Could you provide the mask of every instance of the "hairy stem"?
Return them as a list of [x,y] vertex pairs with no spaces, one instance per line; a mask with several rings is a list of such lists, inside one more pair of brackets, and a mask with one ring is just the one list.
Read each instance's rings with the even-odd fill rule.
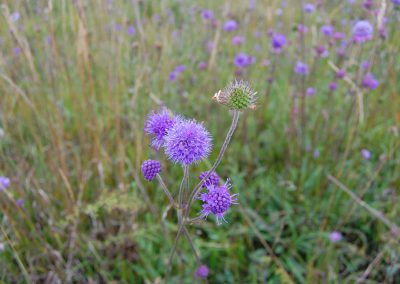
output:
[[175,202],[173,198],[173,197],[169,191],[162,178],[161,175],[157,174],[157,176],[156,176],[158,181],[164,192],[167,196],[171,205],[171,206],[175,207]]

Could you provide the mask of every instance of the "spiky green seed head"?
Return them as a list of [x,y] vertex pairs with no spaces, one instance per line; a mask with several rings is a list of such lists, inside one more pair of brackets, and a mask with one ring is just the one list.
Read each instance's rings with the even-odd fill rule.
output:
[[247,109],[255,109],[256,96],[256,92],[252,90],[248,82],[240,81],[233,81],[224,89],[215,94],[213,98],[216,102],[227,106],[231,109],[239,110],[241,111]]

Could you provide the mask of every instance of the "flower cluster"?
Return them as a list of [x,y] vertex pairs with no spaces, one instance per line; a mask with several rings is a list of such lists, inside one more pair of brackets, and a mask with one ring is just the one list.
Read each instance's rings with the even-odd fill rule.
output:
[[236,199],[237,194],[231,195],[229,191],[231,186],[228,180],[224,185],[211,185],[207,186],[207,192],[202,194],[199,198],[203,202],[201,214],[203,217],[207,217],[211,213],[215,215],[217,224],[219,225],[222,223],[221,220],[225,221],[224,216],[227,211],[231,206],[233,204],[237,204],[237,197]]
[[10,185],[10,179],[8,177],[0,176],[0,191],[7,189]]

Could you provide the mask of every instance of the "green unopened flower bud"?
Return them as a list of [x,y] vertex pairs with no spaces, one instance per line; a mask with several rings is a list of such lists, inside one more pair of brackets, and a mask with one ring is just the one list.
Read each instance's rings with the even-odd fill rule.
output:
[[221,90],[213,96],[214,100],[219,103],[227,106],[231,109],[241,110],[250,109],[255,109],[256,96],[256,92],[252,90],[248,82],[240,81],[234,81],[228,85],[225,89]]

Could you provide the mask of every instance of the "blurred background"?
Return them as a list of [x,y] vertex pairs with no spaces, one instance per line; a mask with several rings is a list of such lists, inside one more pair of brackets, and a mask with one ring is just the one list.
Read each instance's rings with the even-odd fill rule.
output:
[[[395,0],[303,1],[292,0],[194,1],[172,0],[151,1],[83,0],[1,0],[0,26],[0,283],[368,283],[400,283],[399,215],[400,173],[399,130],[400,116],[400,46],[400,2]],[[167,275],[167,262],[178,227],[176,217],[156,182],[147,182],[141,177],[140,166],[145,159],[157,157],[162,161],[164,179],[175,194],[179,186],[183,170],[152,150],[143,129],[147,113],[165,106],[177,113],[202,121],[213,137],[214,147],[210,158],[191,169],[190,184],[194,186],[199,173],[210,168],[218,153],[231,121],[229,110],[211,100],[212,95],[236,78],[249,81],[259,97],[256,110],[245,111],[218,171],[223,179],[230,178],[240,204],[232,207],[226,216],[229,223],[217,226],[212,218],[188,228],[203,262],[209,269],[208,279],[199,279],[194,275],[198,264],[185,238],[180,241],[171,273]],[[356,32],[354,27],[362,20],[370,24]],[[195,203],[192,214],[202,209]],[[357,32],[364,34],[364,39],[355,38]]]

